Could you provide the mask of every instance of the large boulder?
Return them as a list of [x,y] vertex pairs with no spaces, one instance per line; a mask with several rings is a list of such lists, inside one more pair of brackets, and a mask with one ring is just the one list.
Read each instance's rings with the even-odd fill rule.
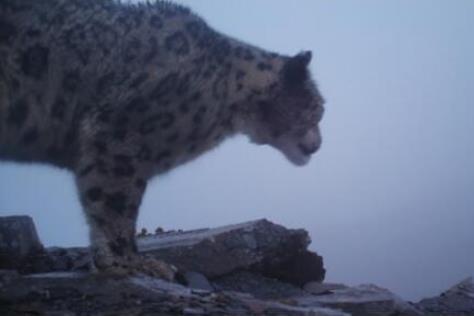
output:
[[10,216],[6,217],[0,217],[0,269],[7,269],[13,267],[18,267],[28,263],[29,259],[33,256],[43,252],[43,247],[38,237],[32,218],[28,216]]
[[151,254],[175,265],[181,270],[199,272],[212,279],[226,275],[234,271],[246,270],[255,272],[300,286],[310,281],[323,281],[325,274],[322,257],[306,249],[311,241],[307,232],[301,229],[288,229],[264,219],[255,221],[209,229],[203,229],[191,231],[166,233],[145,236],[137,239],[138,247],[141,252]]
[[10,216],[8,217],[0,217],[0,269],[14,269],[23,274],[60,271],[88,270],[90,261],[89,249],[84,247],[68,248],[50,247],[52,248],[44,248],[38,236],[33,220],[28,216]]

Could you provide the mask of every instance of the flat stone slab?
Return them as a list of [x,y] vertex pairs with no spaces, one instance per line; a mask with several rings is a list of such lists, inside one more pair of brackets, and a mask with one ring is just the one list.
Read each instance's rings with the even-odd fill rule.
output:
[[271,299],[275,300],[291,298],[297,296],[302,296],[307,293],[301,288],[291,284],[282,282],[276,279],[265,277],[259,274],[245,271],[240,271],[214,280],[213,283],[214,287],[218,290],[229,291],[243,292],[251,294],[260,299]]
[[416,306],[403,300],[399,297],[388,290],[371,284],[366,284],[353,287],[343,287],[339,286],[330,290],[327,294],[311,295],[306,295],[295,299],[298,305],[309,306],[317,305],[340,309],[354,316],[391,316],[395,315],[402,316],[415,316],[424,315]]
[[303,288],[306,291],[314,295],[324,295],[333,294],[335,290],[345,289],[349,287],[343,284],[331,283],[310,282],[306,284],[305,284]]

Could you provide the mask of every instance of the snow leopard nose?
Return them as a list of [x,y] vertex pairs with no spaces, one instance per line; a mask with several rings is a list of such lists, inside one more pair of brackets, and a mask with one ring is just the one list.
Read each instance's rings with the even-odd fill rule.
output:
[[300,143],[298,146],[301,151],[304,155],[308,155],[308,156],[315,153],[319,148],[320,146],[320,144],[312,143],[314,144],[304,144]]
[[304,137],[298,144],[298,147],[303,154],[308,156],[315,153],[320,147],[322,142],[320,133],[318,128],[314,128],[316,129],[309,130]]

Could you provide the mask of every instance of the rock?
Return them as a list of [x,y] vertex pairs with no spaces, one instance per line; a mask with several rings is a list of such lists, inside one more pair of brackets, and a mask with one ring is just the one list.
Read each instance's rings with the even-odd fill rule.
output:
[[[258,268],[256,270],[260,272],[263,275],[297,285],[297,286],[301,287],[309,281],[313,281],[320,282],[324,280],[325,270],[323,267],[323,259],[315,253],[304,250],[305,251],[295,252],[295,254],[286,260],[276,261],[274,257],[267,256],[261,264],[257,264]],[[283,254],[276,255],[280,258]]]
[[[190,231],[179,231],[163,232],[154,235],[148,234],[141,234],[137,241],[140,252],[153,255],[178,267],[182,274],[191,271],[200,273],[211,280],[238,271],[246,270],[254,272],[300,286],[310,281],[322,281],[325,273],[322,257],[306,250],[310,240],[307,232],[301,229],[297,230],[288,229],[265,220],[259,220],[250,222],[210,229],[202,229]],[[87,271],[89,267],[90,257],[88,248],[49,248],[44,250],[36,237],[37,247],[30,247],[32,251],[22,251],[29,254],[28,260],[11,262],[0,268],[18,268],[23,273],[42,273],[58,271]],[[28,227],[29,236],[36,236],[35,229],[30,218],[28,224],[20,227]],[[15,231],[5,230],[8,236],[15,236]],[[13,257],[18,258],[19,252],[13,252],[9,251]]]
[[340,309],[354,316],[390,316],[394,315],[403,316],[415,316],[423,314],[417,307],[403,300],[388,290],[369,284],[352,287],[348,287],[330,290],[330,294],[324,295],[307,295],[300,297],[294,298],[298,305],[305,306],[323,306]]
[[421,300],[417,305],[420,309],[424,311],[426,315],[451,315],[461,316],[474,315],[474,282],[472,277],[469,277],[441,294],[440,296]]
[[39,239],[32,219],[28,216],[9,216],[7,217],[0,217],[0,269],[15,269],[27,262],[30,257],[43,252],[43,247]]
[[299,307],[272,301],[266,301],[255,298],[250,295],[232,292],[212,292],[200,291],[196,292],[180,285],[148,277],[138,277],[114,279],[83,273],[72,273],[54,273],[24,276],[12,283],[0,287],[0,315],[12,316],[29,315],[99,315],[135,316],[142,315],[282,315],[295,316],[314,315],[325,316],[348,316],[348,314],[327,308],[317,307]]
[[196,289],[208,291],[212,291],[215,289],[214,288],[203,274],[197,272],[191,271],[187,271],[183,275],[185,283],[188,287],[192,289]]
[[20,274],[15,270],[0,270],[0,288],[7,285],[7,284],[12,282],[17,279],[20,278]]
[[256,273],[243,271],[239,271],[223,277],[213,280],[213,285],[217,290],[232,291],[247,293],[249,293],[258,298],[263,299],[285,299],[291,297],[304,295],[305,293],[302,289],[294,285],[282,282],[275,279],[265,277]]
[[303,230],[288,229],[265,220],[259,220],[250,222],[211,229],[203,229],[183,232],[163,233],[158,235],[142,237],[137,240],[139,251],[151,254],[173,264],[181,270],[199,272],[211,279],[226,275],[234,271],[245,270],[255,271],[270,277],[275,277],[288,282],[300,285],[310,281],[320,281],[324,279],[325,272],[322,259],[317,254],[307,251],[310,240],[307,232]]
[[[209,229],[202,229],[190,231],[171,231],[153,235],[149,234],[143,234],[137,240],[138,247],[140,252],[153,255],[178,267],[183,276],[188,271],[198,272],[211,280],[238,271],[246,270],[255,272],[271,278],[276,278],[299,286],[310,281],[321,281],[325,274],[322,257],[306,249],[310,241],[307,231],[288,229],[265,220],[259,220],[250,222]],[[16,261],[14,265],[7,265],[3,268],[17,267],[23,273],[44,273],[58,271],[87,271],[90,263],[89,248],[61,248],[53,247],[40,252],[37,248],[20,267]],[[30,231],[35,232],[33,223],[30,222]]]
[[89,249],[80,247],[70,248],[51,247],[44,249],[44,251],[32,254],[27,259],[17,263],[13,268],[15,268],[23,274],[40,273],[44,273],[60,271],[89,271],[91,261]]
[[44,248],[39,240],[32,219],[26,216],[0,217],[0,315],[10,316],[31,315],[53,315],[57,316],[102,315],[134,316],[143,315],[270,315],[369,316],[431,316],[438,315],[461,316],[474,315],[474,278],[469,278],[454,286],[437,297],[421,300],[418,304],[407,303],[388,290],[372,285],[349,287],[341,284],[321,283],[325,273],[322,258],[315,253],[307,250],[310,240],[307,231],[288,229],[265,220],[256,221],[210,229],[187,231],[160,231],[153,235],[143,231],[138,241],[140,251],[148,255],[156,256],[177,266],[184,286],[148,277],[113,278],[89,273],[90,254],[88,248]]
[[[52,271],[88,271],[90,266],[91,260],[90,254],[88,248],[77,247],[69,248],[50,247],[46,249],[47,257],[49,261],[45,264],[49,264],[49,269]],[[33,271],[36,272],[42,272],[40,271]]]
[[[321,283],[324,277],[323,260],[315,253],[306,250],[310,240],[306,231],[288,229],[265,220],[256,221],[211,229],[203,229],[191,231],[161,231],[157,234],[142,233],[138,243],[141,252],[161,258],[179,267],[181,280],[185,286],[148,277],[115,278],[88,273],[90,256],[88,248],[43,248],[37,236],[31,219],[27,217],[0,218],[0,242],[3,258],[1,264],[11,270],[0,270],[0,316],[39,315],[76,316],[81,315],[149,315],[308,315],[335,316],[352,315],[357,316],[474,315],[474,286],[472,278],[467,279],[437,297],[423,300],[416,304],[405,302],[388,290],[372,285],[350,287],[340,284]],[[52,273],[32,274],[28,272],[61,271]]]
[[310,283],[305,284],[303,288],[306,291],[311,294],[316,295],[322,295],[333,294],[333,291],[336,290],[345,289],[349,287],[345,286],[347,285],[332,283],[308,282]]

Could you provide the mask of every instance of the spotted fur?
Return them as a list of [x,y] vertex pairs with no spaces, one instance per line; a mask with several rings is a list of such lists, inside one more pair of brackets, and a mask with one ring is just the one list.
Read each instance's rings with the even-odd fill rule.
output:
[[114,269],[133,257],[136,250],[134,239],[138,208],[148,180],[196,157],[214,147],[231,135],[243,133],[256,143],[270,145],[278,149],[297,165],[304,165],[321,144],[318,124],[323,112],[323,101],[308,71],[312,53],[304,52],[292,57],[271,53],[219,33],[186,8],[166,2],[159,1],[133,5],[107,0],[1,0],[0,6],[0,158],[6,160],[48,163],[71,170],[75,174],[80,196],[90,227],[95,264],[101,270]]

